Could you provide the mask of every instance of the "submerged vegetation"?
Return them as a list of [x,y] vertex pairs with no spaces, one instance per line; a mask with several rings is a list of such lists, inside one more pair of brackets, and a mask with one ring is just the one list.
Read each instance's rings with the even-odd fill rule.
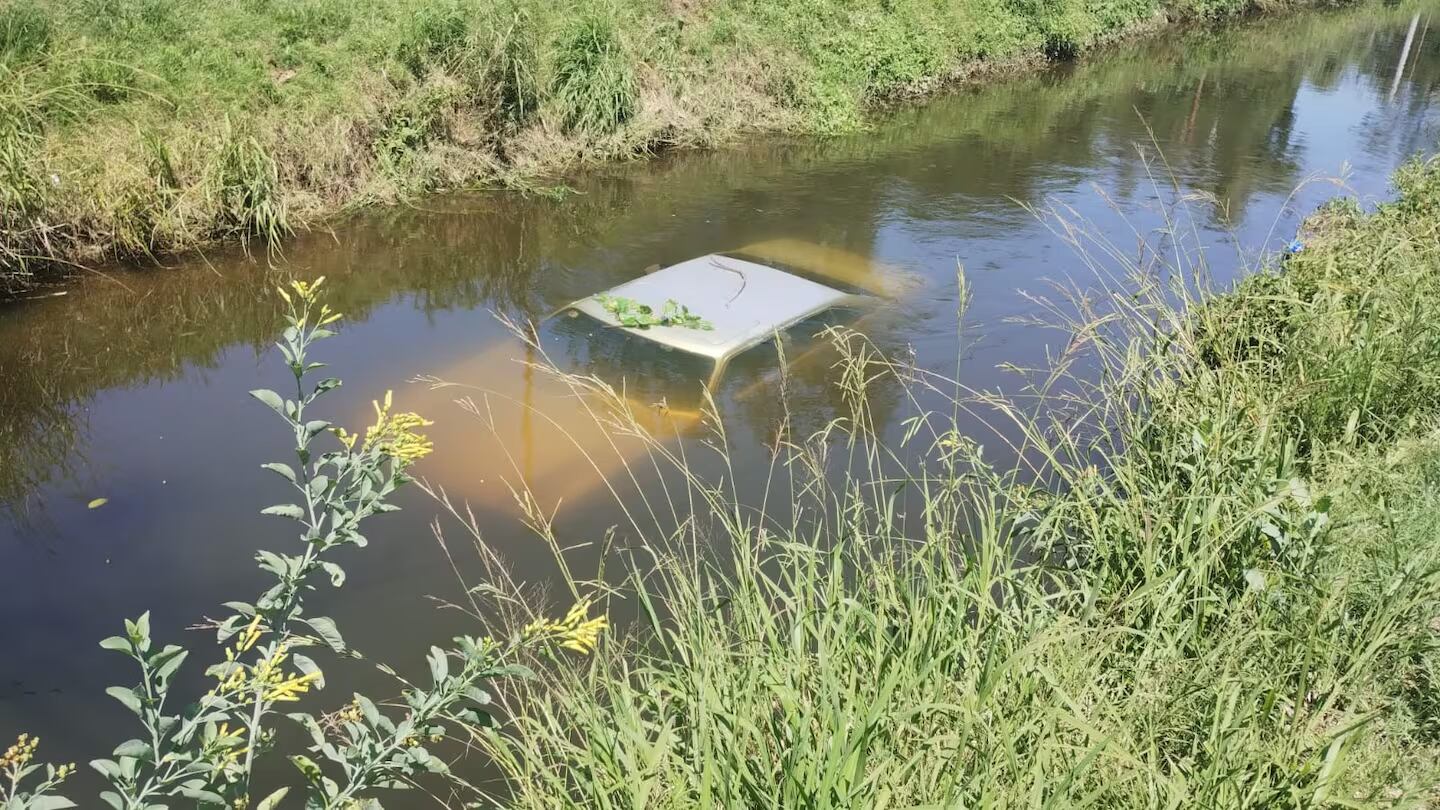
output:
[[1111,0],[1101,3],[980,2],[976,0],[792,0],[782,3],[595,0],[560,6],[525,0],[385,0],[360,6],[335,0],[217,2],[66,0],[15,0],[0,7],[0,282],[20,285],[41,265],[135,256],[227,238],[277,240],[298,226],[357,204],[483,181],[531,176],[585,159],[617,157],[669,146],[706,145],[743,130],[832,132],[856,128],[875,101],[924,88],[966,70],[1031,58],[1070,56],[1102,40],[1163,19],[1214,19],[1279,4],[1251,0]]
[[[1209,294],[1203,257],[1175,247],[1117,267],[1129,254],[1059,210],[1047,216],[1106,285],[1053,301],[1071,336],[1069,347],[1021,398],[988,394],[886,358],[857,333],[832,332],[851,415],[811,435],[779,431],[764,499],[742,501],[733,473],[717,481],[698,471],[699,451],[654,439],[649,461],[673,468],[680,485],[651,493],[606,558],[623,572],[573,587],[609,587],[637,612],[631,632],[581,667],[551,666],[543,680],[506,689],[507,727],[471,732],[508,775],[516,807],[1310,807],[1430,807],[1440,796],[1440,544],[1440,412],[1433,388],[1439,377],[1440,166],[1414,163],[1397,174],[1400,198],[1369,213],[1339,201],[1308,221],[1303,249],[1219,295]],[[866,403],[875,388],[948,394],[952,408],[919,412],[900,435],[878,433]],[[535,602],[496,564],[484,589],[471,590],[476,615],[528,614]],[[584,397],[612,403],[615,430],[645,438],[616,391],[597,378],[566,377]],[[984,413],[1005,449],[985,448],[958,430],[957,412]],[[566,572],[577,569],[545,513],[529,517]],[[705,446],[726,458],[725,421],[712,411]],[[451,507],[471,530],[483,560],[499,562],[471,517]]]

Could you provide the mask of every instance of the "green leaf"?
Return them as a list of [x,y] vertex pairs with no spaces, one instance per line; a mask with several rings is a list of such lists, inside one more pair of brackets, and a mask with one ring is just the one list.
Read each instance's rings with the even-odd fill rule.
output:
[[113,754],[116,758],[127,757],[148,761],[152,753],[150,746],[144,742],[138,739],[132,739],[120,744],[114,749]]
[[503,678],[516,678],[528,680],[535,680],[537,677],[533,670],[521,664],[505,664],[494,668],[492,673],[494,677]]
[[273,810],[278,807],[281,800],[287,795],[289,787],[281,787],[264,798],[256,806],[256,810]]
[[[338,378],[331,377],[319,380],[316,384],[311,394],[311,401],[329,391],[339,387],[342,383]],[[321,364],[311,364],[312,367],[317,367]]]
[[330,575],[333,587],[341,587],[345,580],[345,572],[338,564],[328,561],[321,561],[321,566],[324,571]]
[[694,314],[686,307],[673,300],[666,300],[658,317],[652,307],[627,298],[605,295],[598,295],[594,299],[623,326],[642,330],[655,326],[675,327],[702,330],[712,330],[714,325]]
[[406,749],[405,754],[414,763],[432,773],[442,773],[446,770],[444,762],[434,757],[422,746],[415,746]]
[[345,644],[333,620],[327,617],[313,617],[300,619],[311,627],[323,642],[336,652],[345,652]]
[[62,810],[77,807],[77,805],[63,796],[49,795],[47,796],[40,796],[31,798],[25,806],[26,810]]
[[435,684],[439,684],[448,676],[448,658],[444,652],[438,647],[432,646],[427,659],[432,677]]
[[318,783],[323,777],[323,773],[319,766],[313,760],[306,756],[297,754],[289,756],[290,760],[307,780],[313,783]]
[[272,552],[262,549],[256,553],[256,559],[261,569],[283,579],[291,569],[286,558]]
[[129,688],[118,686],[113,686],[106,689],[106,693],[110,695],[139,717],[142,713],[141,700],[134,690]]
[[275,392],[268,389],[256,389],[249,392],[251,396],[269,407],[277,413],[283,416],[285,415],[284,400]]
[[296,712],[285,715],[290,719],[303,727],[311,736],[313,743],[316,747],[324,745],[326,741],[325,734],[315,717],[309,714],[301,712]]
[[464,723],[480,728],[493,728],[496,724],[493,717],[489,712],[483,710],[471,708],[467,708],[457,712],[457,717]]
[[293,484],[298,480],[295,471],[288,465],[283,463],[273,462],[260,465],[263,469],[269,470],[278,474],[285,478]]
[[382,717],[379,713],[377,708],[371,700],[357,693],[353,696],[356,704],[361,710],[363,716],[368,724],[374,727],[379,727],[382,722]]
[[300,654],[292,654],[291,660],[299,671],[304,675],[308,675],[311,673],[319,673],[313,683],[317,689],[323,689],[325,685],[324,678],[319,666],[311,659],[307,656]]
[[128,639],[118,636],[113,636],[105,639],[100,642],[100,646],[104,649],[127,653],[131,652],[131,645]]
[[178,790],[179,794],[190,799],[215,805],[226,805],[225,799],[220,795],[203,787],[204,783],[197,780],[197,784],[184,784]]
[[225,661],[210,665],[203,673],[207,676],[222,680],[226,679],[237,669],[243,665],[241,663],[232,661]]
[[293,504],[284,504],[267,507],[261,510],[261,514],[287,517],[297,521],[302,521],[305,517],[305,513],[300,506]]
[[152,664],[155,668],[156,677],[161,681],[167,681],[179,668],[188,654],[186,650],[174,645],[168,645],[162,652],[158,654]]
[[90,762],[91,767],[112,782],[120,778],[122,772],[118,763],[108,759],[95,759]]

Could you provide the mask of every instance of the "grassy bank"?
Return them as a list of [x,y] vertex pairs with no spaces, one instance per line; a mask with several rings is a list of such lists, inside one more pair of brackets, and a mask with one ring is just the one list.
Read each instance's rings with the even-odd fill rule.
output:
[[598,0],[560,6],[526,0],[385,0],[360,7],[334,0],[217,2],[69,0],[16,0],[0,8],[0,279],[15,285],[39,265],[133,256],[231,238],[270,240],[349,206],[505,177],[528,178],[588,159],[620,157],[669,146],[707,145],[743,131],[833,132],[856,128],[875,101],[927,87],[965,70],[1038,58],[1064,58],[1127,30],[1168,20],[1227,17],[1268,5],[1250,0],[1108,0],[1102,3],[959,0],[795,0],[783,3]]
[[[626,573],[619,591],[640,608],[637,628],[582,668],[537,661],[546,678],[508,691],[509,726],[472,732],[507,772],[517,807],[1428,807],[1440,800],[1440,543],[1440,434],[1437,430],[1440,168],[1415,164],[1397,174],[1398,200],[1371,213],[1336,202],[1308,222],[1305,248],[1220,296],[1203,295],[1204,263],[1180,250],[1142,265],[1115,265],[1134,250],[1098,242],[1078,224],[1052,219],[1111,289],[1055,306],[1074,338],[1056,366],[1039,375],[1029,398],[1000,398],[884,360],[858,336],[837,334],[852,414],[819,435],[778,435],[768,501],[742,509],[728,485],[691,477],[632,513],[676,516],[630,538],[610,559]],[[985,413],[1020,443],[999,454],[956,432],[948,407],[912,421],[906,449],[883,443],[868,426],[867,390],[899,386],[953,393],[954,408]],[[526,612],[533,599],[478,604],[509,581],[498,569],[475,609]],[[655,460],[689,471],[686,455],[656,442]],[[725,452],[723,423],[715,419],[709,448]],[[613,396],[596,380],[573,380],[596,397]],[[991,460],[1019,456],[1018,470]]]

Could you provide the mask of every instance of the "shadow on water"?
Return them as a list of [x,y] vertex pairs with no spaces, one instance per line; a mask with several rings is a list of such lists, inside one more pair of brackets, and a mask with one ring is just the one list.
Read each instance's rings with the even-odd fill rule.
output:
[[[348,315],[343,336],[323,348],[335,374],[346,380],[330,416],[353,427],[368,422],[368,402],[392,387],[400,404],[436,418],[437,455],[418,472],[476,502],[482,527],[526,580],[551,576],[548,559],[508,508],[506,451],[525,469],[553,468],[562,532],[577,542],[598,541],[620,516],[588,483],[561,431],[515,412],[496,423],[506,447],[485,446],[478,422],[449,402],[476,389],[430,391],[406,381],[430,374],[520,401],[541,395],[523,348],[490,311],[525,320],[634,277],[646,267],[764,242],[820,245],[920,280],[862,326],[880,350],[947,374],[957,369],[956,263],[963,262],[973,295],[960,375],[974,389],[1015,385],[999,365],[1041,366],[1056,336],[1016,322],[1042,314],[1026,292],[1080,271],[1061,245],[1021,204],[1063,203],[1111,234],[1154,235],[1160,199],[1135,146],[1158,147],[1186,196],[1220,282],[1243,266],[1233,245],[1257,249],[1287,242],[1301,214],[1335,191],[1333,187],[1294,188],[1315,173],[1336,174],[1348,163],[1350,188],[1365,198],[1383,195],[1394,166],[1435,143],[1438,122],[1430,104],[1440,80],[1440,35],[1432,36],[1425,6],[1404,62],[1400,61],[1414,8],[1321,14],[1117,48],[1088,62],[953,94],[892,114],[868,133],[825,141],[770,139],[732,150],[598,169],[561,200],[490,194],[427,200],[417,207],[370,212],[294,241],[272,262],[230,251],[77,281],[60,296],[0,304],[0,611],[10,617],[0,671],[0,729],[42,730],[53,756],[84,761],[123,736],[125,716],[101,690],[132,676],[94,645],[124,616],[154,609],[158,626],[177,629],[254,588],[253,549],[287,542],[280,526],[256,513],[281,493],[257,466],[286,454],[283,432],[242,392],[280,384],[285,374],[270,344],[281,320],[272,287],[286,279],[328,276],[331,305]],[[403,513],[374,526],[375,544],[346,565],[352,575],[342,594],[319,593],[316,609],[336,616],[353,644],[381,660],[418,660],[425,644],[467,628],[459,614],[436,611],[421,595],[455,596],[454,576],[429,535],[434,505],[412,491]],[[564,368],[624,382],[642,406],[662,399],[683,411],[695,401],[694,375],[665,359],[555,328],[543,346]],[[758,350],[735,362],[718,393],[740,473],[760,467],[781,412],[773,351]],[[799,433],[845,411],[822,356],[797,366],[788,393]],[[891,432],[917,410],[897,392],[873,406]]]

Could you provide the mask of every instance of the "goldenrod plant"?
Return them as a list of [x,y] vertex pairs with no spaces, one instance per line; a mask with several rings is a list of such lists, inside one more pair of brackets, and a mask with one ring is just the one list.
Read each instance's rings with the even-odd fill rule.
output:
[[[336,378],[310,379],[324,364],[311,359],[312,344],[333,335],[331,327],[342,316],[318,300],[323,280],[295,283],[279,292],[288,306],[287,325],[277,346],[295,378],[292,399],[267,389],[250,394],[278,414],[293,433],[295,462],[263,465],[292,484],[296,502],[273,505],[261,511],[299,524],[299,553],[259,550],[256,560],[275,582],[253,602],[227,602],[228,617],[214,624],[223,659],[206,670],[215,683],[182,709],[172,683],[191,651],[179,645],[155,645],[149,613],[126,623],[124,634],[103,640],[102,647],[130,656],[141,671],[138,685],[111,687],[108,692],[138,717],[143,734],[116,747],[111,756],[90,762],[111,786],[99,799],[116,810],[143,810],[183,804],[267,809],[277,807],[294,791],[304,793],[304,806],[314,808],[380,807],[374,792],[410,788],[425,774],[437,774],[461,795],[475,790],[451,772],[446,761],[426,747],[444,741],[450,726],[488,723],[486,682],[530,673],[512,661],[521,647],[553,645],[584,653],[594,650],[606,620],[590,617],[584,601],[559,622],[543,621],[503,639],[460,637],[447,649],[433,647],[428,656],[430,684],[403,683],[397,709],[382,711],[375,701],[358,694],[330,714],[299,709],[301,701],[326,685],[322,668],[308,653],[318,649],[353,658],[332,618],[305,614],[305,596],[324,580],[341,587],[346,573],[328,554],[339,547],[366,545],[360,524],[375,515],[397,510],[389,498],[408,481],[407,468],[432,450],[419,430],[431,423],[414,413],[395,411],[391,394],[375,404],[376,422],[357,435],[310,414],[314,404],[341,384]],[[44,780],[34,781],[42,767],[33,761],[39,738],[23,736],[0,760],[2,810],[49,810],[77,806],[56,792],[75,766],[43,766]],[[252,795],[253,773],[266,754],[285,755],[302,776],[296,785],[281,785],[262,797]],[[280,751],[278,727],[289,721],[309,735],[303,751]]]
[[39,738],[22,733],[0,758],[0,801],[0,805],[9,810],[59,810],[75,806],[73,802],[52,793],[75,769],[73,763],[57,766],[47,764],[43,766],[44,778],[28,790],[21,790],[21,782],[32,774],[42,770],[42,765],[33,761],[40,742]]

